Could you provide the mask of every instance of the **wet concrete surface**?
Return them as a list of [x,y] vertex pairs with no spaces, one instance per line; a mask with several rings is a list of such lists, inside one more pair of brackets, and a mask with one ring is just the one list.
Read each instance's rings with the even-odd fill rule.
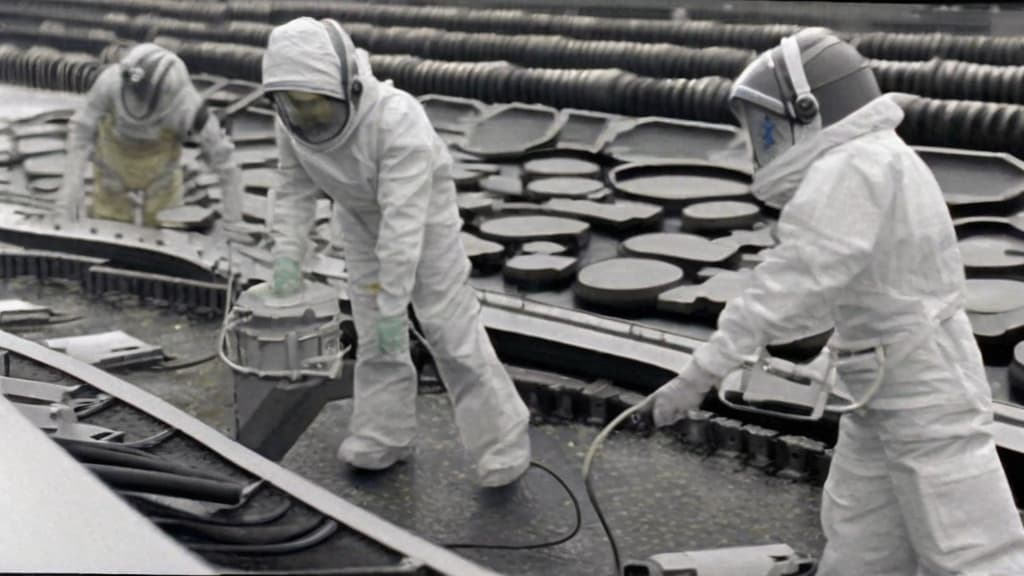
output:
[[[594,482],[602,507],[618,541],[623,558],[641,558],[669,551],[776,542],[785,542],[802,552],[817,554],[824,543],[818,523],[819,488],[772,477],[727,457],[696,454],[670,435],[661,433],[647,438],[631,433],[613,434],[595,467]],[[574,509],[563,488],[542,470],[533,467],[519,483],[507,489],[487,490],[475,486],[473,471],[458,442],[447,395],[425,393],[418,398],[419,442],[415,458],[384,473],[357,473],[335,459],[336,447],[345,436],[352,405],[350,401],[330,402],[281,463],[348,500],[430,540],[443,544],[462,543],[534,544],[558,539],[574,528]],[[212,352],[219,321],[139,305],[135,298],[88,299],[75,284],[57,281],[42,283],[31,277],[0,281],[1,298],[18,298],[53,307],[58,312],[83,316],[80,320],[41,329],[19,330],[18,334],[33,340],[121,329],[180,358],[200,358]],[[611,552],[593,509],[586,501],[580,470],[585,449],[599,430],[591,426],[571,423],[536,424],[531,432],[535,459],[561,475],[582,503],[583,526],[576,538],[558,546],[533,550],[462,550],[463,555],[506,574],[611,574]],[[229,370],[214,361],[170,373],[151,369],[120,372],[121,377],[166,400],[228,435],[232,433],[232,398]]]

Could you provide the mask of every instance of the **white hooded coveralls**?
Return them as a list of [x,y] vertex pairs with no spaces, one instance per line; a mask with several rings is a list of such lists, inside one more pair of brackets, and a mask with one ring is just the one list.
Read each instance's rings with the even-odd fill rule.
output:
[[[462,222],[458,212],[450,153],[430,124],[422,106],[412,96],[374,78],[365,52],[358,50],[350,86],[342,88],[339,58],[321,22],[302,17],[272,31],[262,69],[265,91],[288,90],[312,92],[351,102],[348,124],[335,139],[313,146],[292,135],[280,120],[276,123],[280,178],[274,211],[275,257],[288,257],[301,262],[314,216],[316,192],[320,188],[332,198],[344,233],[344,248],[349,274],[349,294],[359,342],[355,372],[354,412],[341,456],[357,466],[376,468],[396,451],[412,447],[416,432],[416,374],[408,352],[381,353],[377,340],[377,319],[404,315],[411,302],[433,354],[438,371],[450,394],[460,435],[484,484],[499,484],[519,476],[530,464],[529,412],[496,354],[479,317],[480,305],[468,281],[471,266],[460,240]],[[362,90],[350,89],[357,82]]]
[[[711,340],[693,355],[698,366],[722,378],[766,343],[790,341],[819,331],[830,322],[835,327],[832,347],[855,351],[881,345],[894,362],[886,364],[882,387],[867,409],[844,415],[830,473],[824,489],[821,518],[827,542],[818,575],[1024,574],[1024,532],[992,438],[991,392],[964,308],[965,281],[956,235],[939,186],[927,166],[894,132],[903,111],[885,95],[797,144],[755,174],[754,194],[782,208],[778,229],[779,244],[754,271],[752,286],[725,307]],[[879,371],[875,356],[869,352],[839,363],[839,377],[855,397],[861,397]]]
[[[168,54],[175,61],[159,87],[160,95],[151,113],[146,118],[136,118],[127,111],[124,104],[122,69],[156,52],[167,52],[164,48],[147,43],[134,46],[120,63],[109,66],[99,75],[86,96],[85,101],[69,121],[65,177],[67,181],[62,188],[58,204],[79,204],[83,196],[83,174],[86,163],[94,153],[102,119],[110,115],[114,134],[128,146],[133,142],[154,142],[166,133],[173,133],[183,142],[191,133],[197,138],[206,164],[217,173],[223,193],[221,211],[224,222],[240,223],[242,219],[243,188],[241,171],[233,159],[234,145],[224,132],[216,116],[210,113],[202,126],[195,126],[197,115],[203,103],[189,76],[185,65],[176,55]],[[177,169],[177,165],[163,167],[169,173]],[[118,179],[115,172],[109,178]]]

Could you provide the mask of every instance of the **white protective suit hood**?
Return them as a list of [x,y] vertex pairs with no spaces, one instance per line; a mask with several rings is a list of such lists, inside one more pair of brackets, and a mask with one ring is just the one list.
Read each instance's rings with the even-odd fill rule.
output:
[[[755,194],[770,204],[781,207],[778,246],[763,253],[743,294],[729,301],[718,318],[716,332],[693,355],[691,363],[720,380],[776,342],[788,342],[835,327],[828,347],[836,351],[836,375],[852,398],[861,398],[879,383],[866,407],[843,415],[828,477],[822,490],[821,522],[827,541],[817,572],[824,576],[993,574],[1024,574],[1024,529],[994,443],[991,389],[964,305],[965,277],[957,237],[941,188],[928,166],[894,131],[903,116],[892,96],[874,98],[774,159],[755,175]],[[709,378],[696,369],[685,371],[695,388]]]
[[[152,124],[157,123],[174,110],[186,107],[193,110],[198,103],[186,101],[199,97],[193,88],[186,64],[174,53],[153,43],[145,43],[134,46],[119,63],[122,85],[117,98],[117,105],[121,117],[130,119],[134,123]],[[140,78],[144,90],[141,100],[130,90],[131,80]]]
[[766,204],[780,210],[793,196],[811,165],[830,149],[872,132],[895,129],[903,119],[904,113],[892,98],[886,95],[872,101],[838,122],[811,134],[798,134],[795,145],[763,167],[755,171],[751,190],[754,196]]
[[273,30],[263,61],[264,91],[306,91],[349,103],[348,122],[338,135],[313,145],[291,130],[281,116],[275,126],[279,178],[271,227],[274,238],[274,258],[304,259],[319,189],[333,200],[343,239],[348,292],[359,348],[354,377],[354,408],[347,437],[338,449],[339,458],[358,468],[383,469],[410,455],[416,440],[416,370],[407,351],[408,331],[402,331],[398,352],[381,346],[381,325],[406,321],[411,303],[441,377],[450,392],[460,436],[484,486],[505,485],[522,475],[530,465],[529,412],[496,354],[480,319],[480,303],[467,281],[471,267],[460,238],[461,227],[450,154],[416,97],[373,78],[365,52],[355,50],[347,36],[341,33],[341,55],[352,54],[349,79],[329,31],[321,21],[301,17]]
[[266,93],[289,90],[309,92],[323,95],[347,102],[350,108],[348,123],[337,137],[321,145],[312,145],[295,138],[297,144],[319,150],[333,147],[345,141],[365,116],[379,96],[379,81],[373,76],[367,52],[355,47],[349,36],[340,26],[336,28],[341,45],[337,49],[325,25],[332,25],[330,20],[319,21],[309,17],[300,17],[274,29],[270,34],[262,65],[263,88]]

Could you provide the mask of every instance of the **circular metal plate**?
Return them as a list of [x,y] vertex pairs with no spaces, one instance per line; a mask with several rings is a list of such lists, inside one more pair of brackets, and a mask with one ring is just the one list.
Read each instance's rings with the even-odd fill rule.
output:
[[656,260],[640,258],[614,258],[586,266],[578,274],[574,289],[575,294],[582,302],[596,306],[638,311],[655,306],[659,294],[678,285],[683,281],[684,272],[676,266]]
[[760,220],[760,209],[756,204],[744,202],[728,201],[718,201],[716,202],[703,202],[692,204],[683,209],[681,214],[683,230],[693,232],[719,232],[737,229],[750,229]]

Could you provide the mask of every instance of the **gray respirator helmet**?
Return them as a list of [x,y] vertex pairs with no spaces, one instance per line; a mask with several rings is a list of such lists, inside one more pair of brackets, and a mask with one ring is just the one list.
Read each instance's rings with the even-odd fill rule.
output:
[[326,31],[340,63],[341,87],[342,99],[321,94],[309,93],[295,93],[287,91],[277,91],[270,94],[272,100],[280,118],[291,133],[307,143],[317,145],[326,143],[340,135],[347,125],[363,87],[357,77],[356,49],[348,35],[344,33],[338,22],[332,19],[324,19],[319,21]]
[[157,45],[148,43],[138,45],[131,50],[120,63],[122,83],[121,97],[123,106],[128,115],[136,120],[143,121],[163,113],[176,94],[172,85],[177,78],[171,79],[176,74],[181,75],[186,66],[177,55]]
[[756,169],[763,167],[790,148],[801,138],[837,122],[881,95],[876,79],[866,59],[861,56],[854,47],[834,36],[832,32],[823,28],[810,28],[783,39],[778,46],[762,54],[744,70],[734,82],[729,98],[730,108],[748,134]]

